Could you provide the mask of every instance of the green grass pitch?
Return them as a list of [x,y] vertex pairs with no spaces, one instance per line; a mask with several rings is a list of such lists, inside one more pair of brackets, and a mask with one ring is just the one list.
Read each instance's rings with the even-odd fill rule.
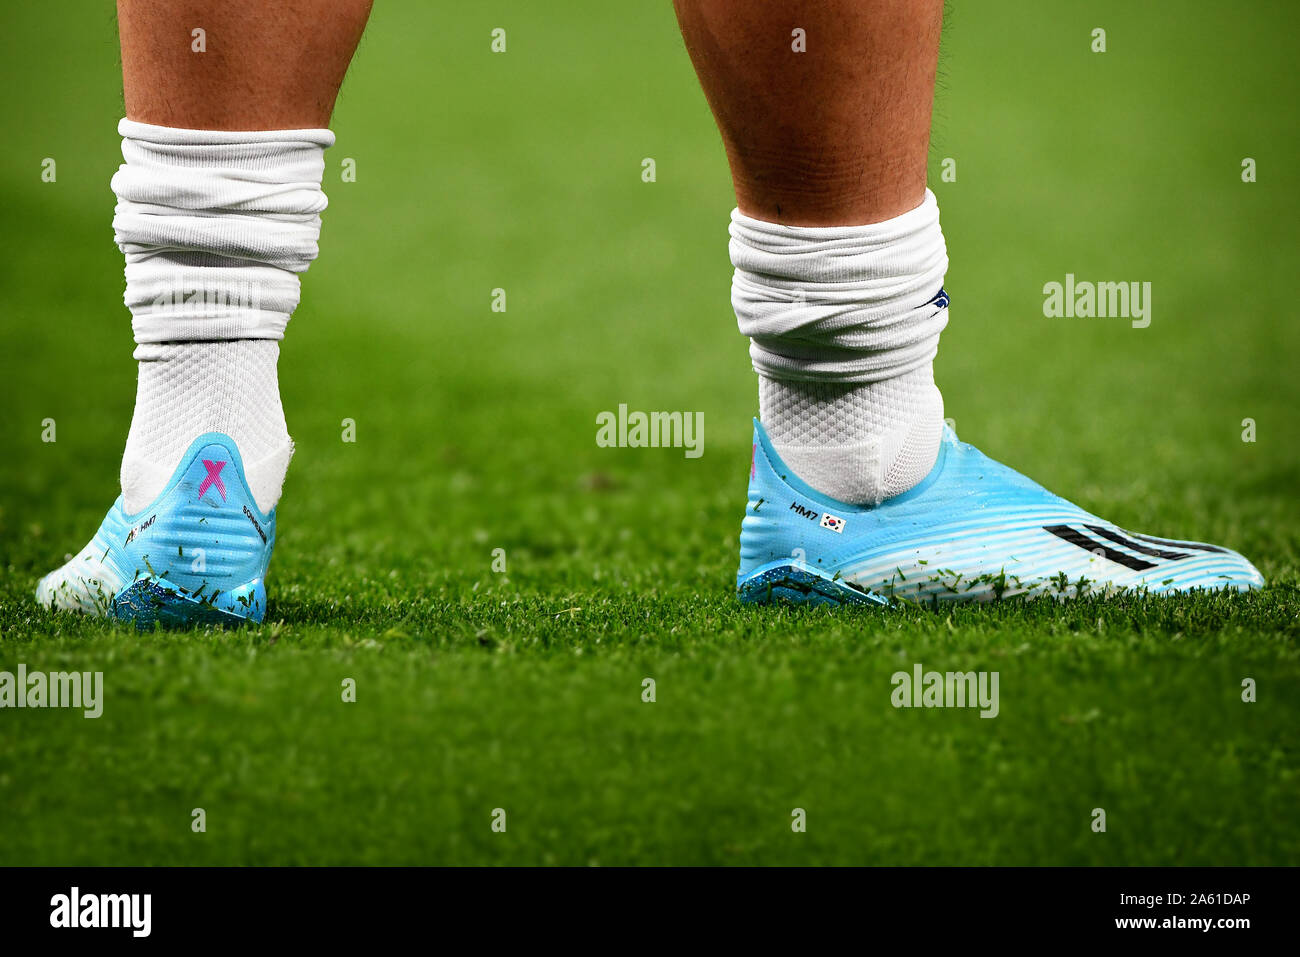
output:
[[[728,302],[729,180],[717,135],[665,1],[378,5],[335,114],[321,252],[283,346],[280,377],[296,454],[281,505],[268,625],[240,630],[145,634],[35,607],[34,581],[85,543],[113,499],[136,378],[108,182],[119,161],[120,75],[110,6],[90,2],[10,5],[0,37],[0,274],[3,486],[0,490],[0,669],[103,671],[104,713],[0,710],[0,864],[473,863],[1243,864],[1300,862],[1299,335],[1293,303],[1299,188],[1293,12],[1283,4],[1186,3],[1171,12],[1112,0],[1089,5],[957,4],[946,30],[930,169],[950,248],[952,312],[936,371],[959,435],[1084,506],[1136,531],[1226,543],[1254,559],[1271,584],[1254,595],[882,611],[740,608],[732,595],[756,387]],[[889,675],[919,662],[927,669],[999,671],[1001,714],[891,708]],[[1042,285],[1065,277],[1152,282],[1152,322],[1044,318]],[[595,417],[618,408],[702,411],[705,450],[598,448]],[[489,52],[492,28],[507,29],[507,53]],[[1107,52],[1090,51],[1093,28],[1107,30]],[[1256,160],[1257,182],[1242,182],[1243,159]],[[1243,679],[1256,680],[1257,702],[1242,702]]]

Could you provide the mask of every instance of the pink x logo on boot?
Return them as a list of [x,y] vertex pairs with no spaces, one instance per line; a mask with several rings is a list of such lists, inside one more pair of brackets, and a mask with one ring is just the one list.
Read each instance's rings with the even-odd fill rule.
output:
[[200,485],[198,497],[201,499],[208,488],[214,484],[221,495],[223,503],[226,499],[226,490],[220,474],[227,462],[215,462],[203,459],[203,463],[208,473]]

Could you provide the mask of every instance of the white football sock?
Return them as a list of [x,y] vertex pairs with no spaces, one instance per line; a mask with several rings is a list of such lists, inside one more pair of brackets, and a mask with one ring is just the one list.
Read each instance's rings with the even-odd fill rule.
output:
[[126,511],[131,514],[147,506],[165,486],[181,457],[195,437],[207,432],[225,433],[236,441],[253,495],[262,511],[268,512],[278,500],[293,448],[287,429],[278,388],[277,365],[280,343],[272,338],[228,341],[148,344],[138,345],[133,355],[139,362],[136,404],[120,472]]
[[192,439],[210,430],[229,434],[237,443],[257,506],[267,512],[278,502],[292,449],[279,396],[276,363],[286,324],[299,299],[299,276],[317,255],[321,211],[327,206],[321,184],[324,168],[323,151],[335,141],[329,130],[209,131],[166,128],[124,120],[119,125],[125,161],[111,183],[118,198],[114,223],[117,241],[126,258],[126,303],[132,313],[139,373],[137,401],[120,472],[125,507],[130,513],[148,505],[162,490]]
[[861,226],[791,227],[756,220],[733,211],[730,249],[734,270],[732,298],[740,330],[751,338],[751,358],[760,381],[760,417],[782,459],[806,482],[840,501],[872,505],[918,484],[934,466],[943,429],[943,400],[933,381],[932,365],[940,333],[947,323],[947,296],[941,294],[947,258],[934,195],[928,191],[920,207],[886,222]]

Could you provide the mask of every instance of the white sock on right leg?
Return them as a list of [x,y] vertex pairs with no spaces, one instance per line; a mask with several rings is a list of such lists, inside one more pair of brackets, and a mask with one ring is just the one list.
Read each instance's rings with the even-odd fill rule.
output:
[[943,426],[943,399],[933,380],[932,368],[927,365],[897,377],[870,383],[782,381],[759,375],[760,418],[782,459],[809,485],[838,500],[860,504],[878,501],[905,492],[923,480],[934,465]]
[[760,417],[778,453],[802,480],[835,499],[856,504],[874,504],[916,486],[936,462],[943,426],[943,399],[932,378],[939,336],[947,321],[947,297],[941,288],[948,261],[934,195],[927,190],[924,202],[915,209],[885,222],[859,226],[791,227],[757,220],[733,211],[730,250],[734,268],[732,300],[741,331],[751,338],[750,355],[760,382]]

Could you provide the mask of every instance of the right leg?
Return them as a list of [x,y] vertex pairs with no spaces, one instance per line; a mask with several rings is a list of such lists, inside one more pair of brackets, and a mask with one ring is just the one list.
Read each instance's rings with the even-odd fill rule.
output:
[[184,4],[159,0],[118,0],[126,116],[120,125],[125,162],[112,180],[118,201],[113,227],[126,260],[126,302],[132,313],[139,373],[136,404],[122,463],[122,495],[87,548],[38,584],[41,604],[149,621],[260,619],[266,611],[263,579],[274,540],[275,512],[292,449],[280,401],[277,376],[278,344],[299,297],[299,276],[315,258],[322,209],[323,150],[334,142],[327,127],[337,92],[368,16],[371,0],[293,0],[272,5],[214,0]]
[[1158,591],[1259,587],[1263,578],[1243,557],[1217,546],[1136,536],[1077,508],[962,443],[943,425],[943,401],[933,381],[932,362],[949,310],[942,284],[948,260],[936,203],[924,185],[943,0],[829,0],[804,6],[768,0],[674,0],[684,38],[727,149],[738,203],[731,220],[732,303],[759,378],[760,425],[756,426],[747,510],[740,537],[739,595],[748,601],[790,600],[881,603],[884,595],[943,600],[988,599],[1007,594],[1082,594],[1090,589],[1147,588]]
[[[834,226],[878,223],[916,208],[924,198],[933,93],[941,27],[942,0],[842,0],[795,6],[770,0],[674,0],[684,40],[716,119],[731,168],[739,211],[748,217],[789,226]],[[792,30],[804,30],[805,53],[793,51]]]
[[935,462],[943,424],[943,402],[933,380],[932,363],[948,315],[940,291],[948,260],[935,204],[926,192],[926,164],[943,0],[837,0],[794,6],[772,0],[674,0],[683,37],[717,122],[731,167],[737,203],[732,225],[733,304],[759,377],[760,419],[788,464],[821,491],[841,501],[868,505],[905,491],[923,479]]

